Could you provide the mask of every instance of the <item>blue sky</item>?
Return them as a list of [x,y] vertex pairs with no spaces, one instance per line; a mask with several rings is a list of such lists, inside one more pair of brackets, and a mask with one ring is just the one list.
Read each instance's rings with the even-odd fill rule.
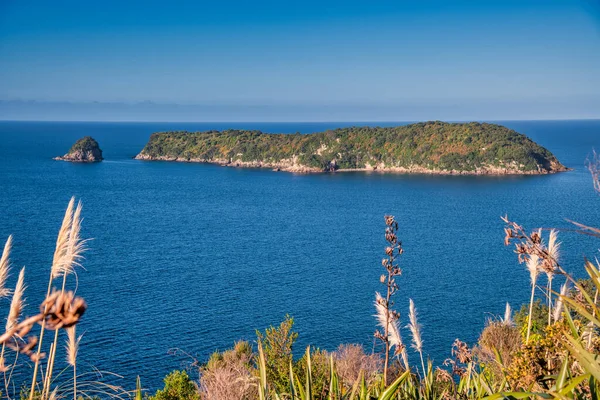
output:
[[[259,119],[266,120],[356,120],[600,118],[600,9],[597,0],[547,1],[520,0],[452,1],[262,1],[104,1],[100,2],[0,0],[0,119],[122,119],[227,120]],[[114,111],[119,103],[132,113]]]

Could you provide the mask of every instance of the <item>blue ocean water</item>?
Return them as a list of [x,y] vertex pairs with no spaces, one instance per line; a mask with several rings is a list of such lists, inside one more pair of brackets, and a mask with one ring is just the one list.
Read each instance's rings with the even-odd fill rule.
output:
[[[78,329],[84,333],[80,353],[82,365],[122,374],[118,383],[133,389],[138,374],[145,388],[157,389],[164,375],[190,359],[169,354],[170,349],[179,348],[202,361],[213,351],[226,349],[238,339],[255,340],[255,331],[280,322],[288,313],[295,318],[299,353],[308,343],[330,350],[345,342],[357,342],[372,350],[375,325],[373,301],[375,291],[384,289],[378,280],[385,248],[383,215],[396,215],[405,252],[400,264],[403,270],[396,302],[404,326],[409,298],[414,298],[422,324],[425,352],[438,364],[448,357],[454,338],[474,343],[487,318],[502,314],[507,300],[515,309],[528,300],[529,277],[511,249],[503,246],[502,214],[528,227],[571,227],[565,218],[600,227],[599,199],[583,162],[594,147],[600,150],[600,121],[521,121],[501,123],[525,134],[547,148],[574,171],[554,175],[518,177],[471,177],[349,173],[300,175],[266,170],[238,169],[211,165],[133,161],[153,131],[249,128],[273,132],[313,132],[354,123],[70,123],[0,122],[0,241],[14,233],[13,272],[9,284],[14,285],[18,267],[26,266],[28,315],[34,313],[45,292],[56,236],[67,202],[73,194],[84,203],[83,237],[93,238],[78,277],[78,294],[86,299],[90,307]],[[566,232],[562,233],[564,266],[581,276],[583,256],[598,256],[599,240]],[[87,134],[97,139],[104,152],[105,162],[89,165],[52,161],[52,157],[64,154],[75,140]],[[6,314],[9,301],[0,299],[0,312]]]

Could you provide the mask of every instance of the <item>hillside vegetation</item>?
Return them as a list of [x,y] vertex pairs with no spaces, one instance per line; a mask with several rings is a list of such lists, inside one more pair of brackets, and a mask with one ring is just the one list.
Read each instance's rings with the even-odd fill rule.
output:
[[89,136],[85,136],[75,142],[69,150],[69,153],[74,153],[78,151],[88,152],[89,151],[93,151],[99,149],[99,145],[97,141],[93,138]]
[[270,134],[255,130],[234,130],[195,132],[180,131],[154,133],[137,159],[204,162],[250,167],[266,167],[292,171],[313,172],[339,170],[369,170],[409,172],[495,174],[512,173],[549,173],[567,170],[553,154],[524,135],[499,125],[484,123],[460,123],[427,122],[395,127],[358,127],[340,128],[312,134]]

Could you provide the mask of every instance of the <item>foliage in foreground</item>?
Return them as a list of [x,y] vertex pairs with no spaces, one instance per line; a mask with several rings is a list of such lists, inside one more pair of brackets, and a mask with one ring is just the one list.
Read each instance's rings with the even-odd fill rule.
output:
[[[383,355],[367,354],[359,345],[343,345],[332,353],[309,347],[300,360],[294,361],[292,350],[298,334],[293,332],[293,319],[288,317],[281,325],[257,333],[257,351],[248,342],[238,342],[233,349],[215,354],[200,369],[200,379],[197,385],[184,370],[174,372],[165,378],[165,387],[151,397],[156,400],[284,399],[297,400],[322,399],[336,400],[449,399],[598,399],[600,391],[600,310],[598,299],[600,291],[600,262],[583,260],[588,280],[574,280],[560,264],[560,243],[553,229],[545,240],[541,229],[528,234],[524,228],[505,217],[505,244],[514,243],[520,261],[525,263],[530,276],[532,291],[531,301],[517,315],[515,324],[509,305],[503,319],[488,321],[476,345],[471,347],[457,339],[452,346],[453,358],[445,361],[444,368],[434,368],[430,361],[425,364],[415,304],[410,300],[409,326],[412,334],[412,347],[420,355],[421,369],[412,367],[405,361],[406,348],[397,330],[400,317],[393,309],[392,295],[401,288],[396,280],[401,274],[398,261],[403,251],[397,235],[398,225],[393,217],[386,216],[386,257],[381,264],[387,272],[379,279],[386,288],[386,297],[377,293],[375,304],[380,329],[375,335],[384,345]],[[3,397],[36,400],[51,400],[68,397],[92,399],[97,397],[127,398],[129,394],[119,387],[88,380],[77,371],[79,341],[74,330],[86,310],[86,302],[67,290],[67,278],[82,259],[85,241],[80,238],[81,204],[75,210],[73,198],[68,207],[58,236],[46,296],[37,314],[23,319],[25,270],[21,270],[14,292],[5,286],[9,272],[12,237],[8,238],[0,259],[0,298],[12,297],[4,333],[0,337],[0,368],[4,375]],[[74,375],[59,382],[52,375],[61,331],[67,331],[67,360]],[[34,363],[31,384],[24,383],[19,394],[12,380],[14,369],[24,366],[17,361],[20,354]],[[600,192],[599,161],[595,155],[590,167],[596,189]],[[580,233],[600,238],[600,229],[574,223]],[[42,340],[49,331],[55,332],[48,356],[44,358]],[[564,276],[565,282],[558,293],[551,285],[556,275]],[[143,400],[140,378],[131,396],[136,400]],[[540,273],[548,277],[545,290],[537,284]],[[534,295],[541,290],[545,297],[546,303],[534,301]],[[62,278],[61,290],[53,290],[56,278]],[[39,326],[39,336],[32,332]]]
[[[292,351],[297,335],[293,330],[293,320],[289,316],[277,327],[270,327],[263,333],[257,332],[257,347],[254,351],[248,342],[238,342],[233,350],[215,354],[200,370],[200,384],[198,393],[201,399],[284,399],[297,400],[320,399],[338,400],[399,399],[523,399],[527,398],[564,399],[598,399],[600,391],[600,309],[597,303],[600,290],[600,263],[584,260],[588,280],[574,280],[564,269],[560,262],[560,243],[554,230],[550,231],[546,241],[540,229],[527,234],[524,228],[506,218],[506,245],[514,243],[520,261],[525,264],[531,279],[533,295],[540,291],[544,296],[523,306],[514,316],[508,304],[504,318],[489,319],[476,344],[471,347],[457,339],[452,347],[452,358],[445,361],[443,369],[422,361],[421,368],[413,368],[403,359],[407,349],[397,331],[399,316],[393,309],[392,295],[400,289],[396,279],[402,274],[397,261],[403,251],[397,236],[398,225],[392,216],[386,218],[386,257],[382,264],[387,272],[379,280],[386,286],[387,296],[377,294],[375,303],[380,330],[375,335],[383,344],[383,354],[366,354],[359,345],[344,345],[332,353],[308,346],[302,358],[294,361]],[[409,316],[413,348],[423,360],[419,324],[412,299]],[[600,238],[600,229],[576,224],[583,233]],[[557,276],[562,276],[566,282],[558,292],[552,289],[552,281]],[[548,277],[545,289],[539,286],[538,274],[544,274]],[[224,365],[229,365],[227,379],[217,379]],[[243,371],[239,376],[231,371]]]

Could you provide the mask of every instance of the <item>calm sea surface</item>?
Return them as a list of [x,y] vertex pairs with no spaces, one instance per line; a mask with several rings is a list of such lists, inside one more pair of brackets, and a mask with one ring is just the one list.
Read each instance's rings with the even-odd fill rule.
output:
[[[249,128],[273,132],[310,132],[354,124],[326,123],[244,123],[44,123],[0,122],[0,241],[14,233],[12,287],[19,267],[26,266],[28,315],[34,313],[45,291],[57,233],[68,199],[75,194],[84,204],[83,236],[93,239],[78,278],[78,293],[88,301],[89,309],[78,329],[83,335],[80,358],[87,369],[95,367],[125,376],[117,382],[132,389],[139,374],[144,387],[156,390],[165,374],[190,360],[169,354],[170,349],[178,348],[204,361],[213,350],[229,348],[239,338],[255,340],[255,331],[280,322],[288,314],[294,316],[299,337],[297,351],[310,344],[330,350],[345,342],[359,342],[371,351],[375,326],[373,301],[384,254],[384,213],[397,216],[405,251],[401,264],[404,272],[396,300],[405,326],[409,297],[415,301],[423,327],[424,351],[439,364],[447,357],[455,337],[473,343],[489,317],[503,313],[506,300],[516,308],[528,300],[529,277],[510,249],[503,246],[501,215],[505,214],[527,227],[570,227],[565,218],[600,226],[600,196],[594,193],[584,162],[592,148],[600,149],[600,121],[502,122],[545,146],[574,171],[549,176],[493,177],[416,176],[357,173],[298,175],[267,170],[234,169],[210,165],[133,161],[153,131]],[[598,256],[599,240],[562,232],[564,265],[581,276],[583,255]],[[52,157],[64,154],[75,140],[87,134],[97,139],[107,161],[91,165],[52,161]],[[0,300],[0,313],[7,314],[8,300]]]

